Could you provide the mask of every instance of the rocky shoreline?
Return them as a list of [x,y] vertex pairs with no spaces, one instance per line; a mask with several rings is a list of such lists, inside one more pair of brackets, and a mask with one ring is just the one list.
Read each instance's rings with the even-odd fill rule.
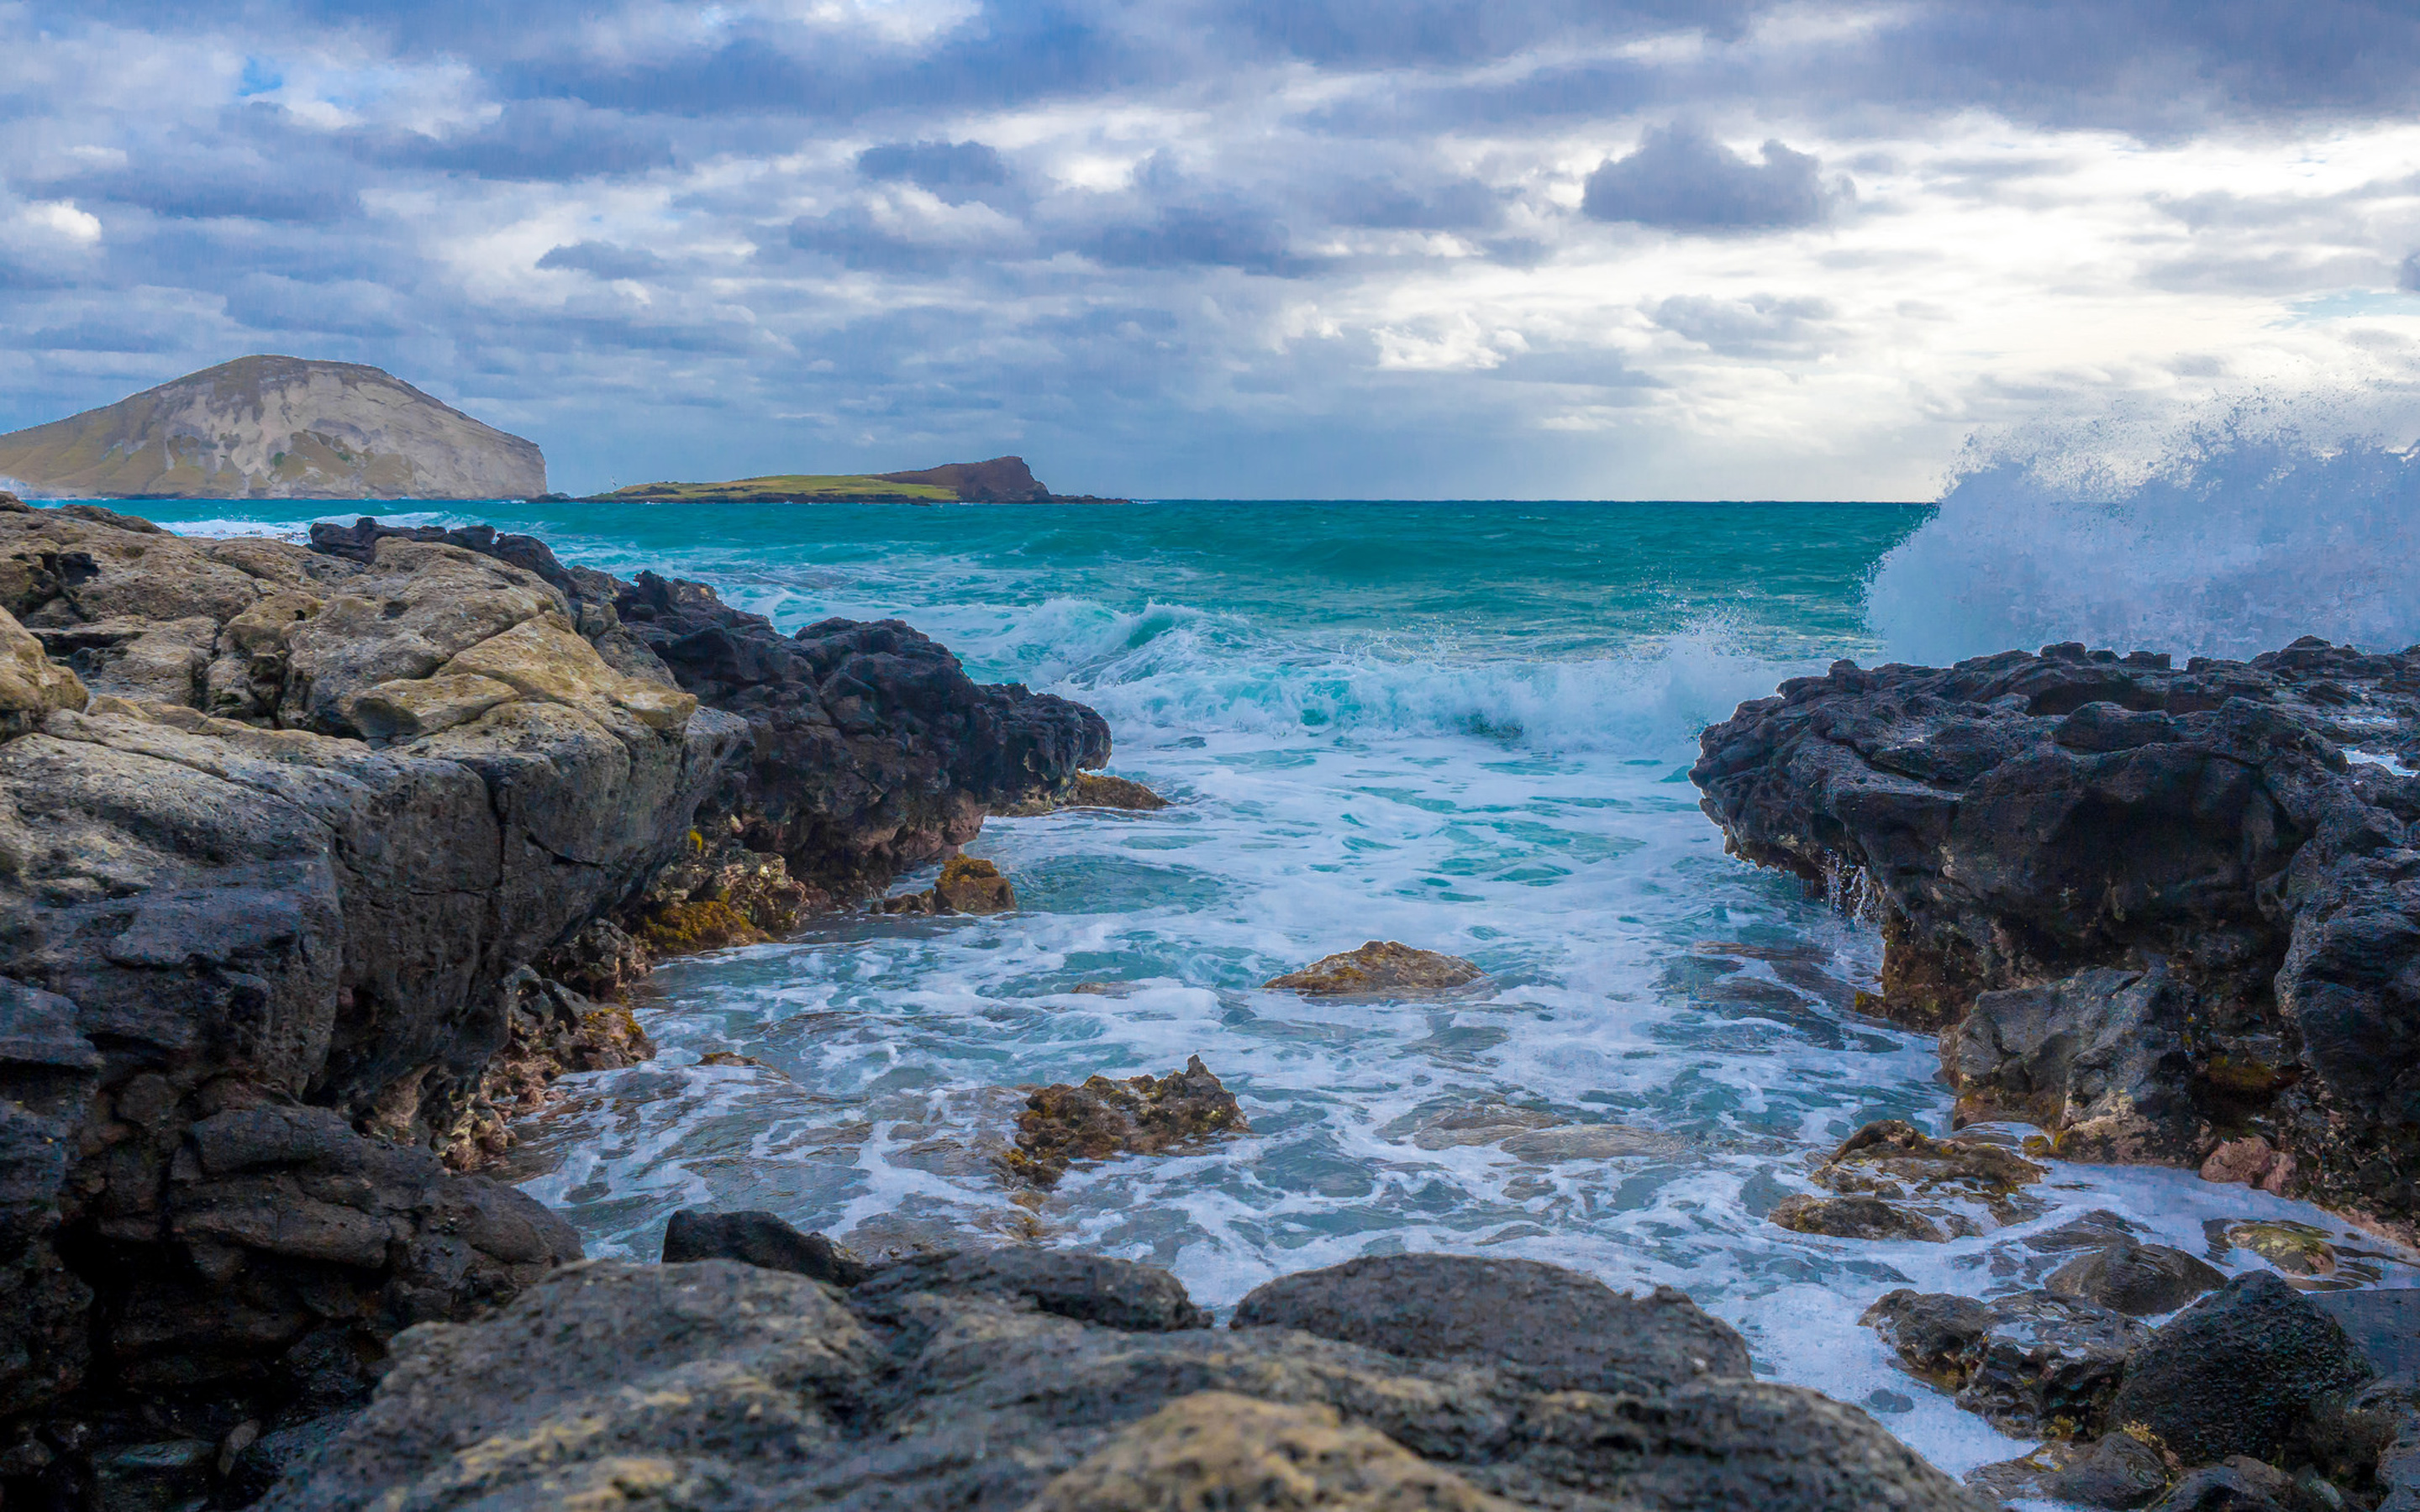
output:
[[[189,539],[89,504],[36,511],[0,494],[0,1505],[76,1508],[567,1506],[1759,1508],[1970,1512],[2024,1495],[2105,1506],[2420,1509],[2420,1321],[2381,1292],[2304,1298],[2265,1270],[2232,1280],[2100,1214],[2023,1241],[2042,1255],[1981,1299],[1893,1290],[1866,1318],[1912,1375],[2042,1449],[1957,1484],[1853,1407],[1752,1377],[1741,1336],[1673,1290],[1637,1299],[1532,1260],[1380,1256],[1268,1282],[1218,1329],[1171,1274],[1120,1258],[1027,1248],[861,1257],[762,1213],[679,1213],[659,1265],[582,1260],[577,1234],[537,1202],[479,1175],[565,1072],[626,1066],[653,1053],[628,999],[657,959],[788,934],[812,914],[866,902],[890,914],[1013,909],[1011,880],[957,852],[989,815],[1161,801],[1114,777],[1100,717],[1062,698],[972,683],[947,651],[902,624],[827,621],[786,637],[691,582],[566,566],[537,540],[475,529],[313,526],[310,542]],[[2330,1204],[2407,1235],[2415,1217],[2420,934],[2420,652],[2376,657],[2308,641],[2245,664],[2050,649],[1936,669],[1834,667],[1709,729],[1694,776],[1734,850],[1869,907],[1886,939],[1882,988],[1861,1009],[1939,1035],[1959,1129],[1873,1123],[1836,1149],[1773,1222],[1830,1239],[1940,1242],[2040,1217],[2043,1158],[2168,1163]],[[1198,1057],[1170,1074],[1030,1088],[1002,1179],[1047,1190],[1076,1162],[1183,1150],[1249,1132],[1242,1107]],[[1452,995],[1481,976],[1475,963],[1376,939],[1266,984],[1311,995]],[[929,890],[882,898],[903,871],[942,860]],[[2036,1124],[2024,1149],[1979,1123]]]
[[364,1397],[399,1329],[477,1313],[581,1254],[566,1224],[513,1190],[446,1167],[481,1165],[556,1072],[644,1054],[644,1035],[613,1001],[652,957],[791,926],[799,912],[853,901],[972,838],[989,809],[1050,802],[1109,753],[1100,717],[1060,698],[972,684],[947,651],[901,624],[829,621],[788,638],[696,585],[643,574],[633,582],[559,563],[540,542],[489,532],[318,527],[310,548],[269,539],[191,540],[93,505],[38,510],[0,500],[0,1491],[10,1504],[128,1504],[151,1458],[186,1457],[224,1481],[244,1443]]

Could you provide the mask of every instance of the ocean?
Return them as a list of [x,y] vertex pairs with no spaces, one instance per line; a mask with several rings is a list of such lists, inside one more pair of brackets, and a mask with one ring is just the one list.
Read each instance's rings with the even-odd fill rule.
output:
[[[1019,681],[1097,707],[1115,734],[1112,767],[1174,800],[1162,813],[1081,811],[989,822],[974,846],[1012,877],[1022,910],[995,918],[830,918],[794,939],[667,964],[637,1009],[663,1053],[646,1066],[571,1078],[559,1108],[525,1125],[504,1174],[576,1222],[592,1254],[652,1257],[676,1208],[761,1208],[861,1247],[1013,1240],[1094,1249],[1168,1266],[1202,1304],[1224,1310],[1268,1277],[1375,1252],[1445,1250],[1549,1259],[1631,1289],[1669,1283],[1745,1332],[1761,1373],[1858,1403],[1953,1473],[2025,1450],[1896,1368],[1858,1315],[1893,1287],[1988,1294],[2041,1269],[2024,1239],[2100,1209],[2233,1272],[2259,1262],[2211,1240],[2226,1220],[2294,1219],[2340,1240],[2346,1279],[2415,1280],[2412,1269],[2319,1210],[2174,1170],[2055,1165],[2039,1218],[1944,1244],[1838,1241],[1781,1231],[1763,1217],[1844,1134],[1879,1117],[1947,1132],[1934,1042],[1854,1012],[1880,961],[1874,929],[1790,877],[1730,859],[1685,776],[1700,728],[1786,678],[1911,641],[1938,656],[2068,638],[2083,577],[2144,514],[2032,523],[2046,554],[2010,553],[2007,500],[1952,493],[1941,509],[1883,504],[1177,501],[1091,506],[480,506],[132,505],[174,529],[237,532],[365,512],[404,523],[487,523],[544,537],[567,562],[696,578],[788,629],[831,615],[901,618],[954,648],[979,681]],[[1079,1167],[1041,1198],[1004,1183],[995,1165],[1030,1084],[1171,1072],[1197,1054],[1239,1097],[1252,1133],[1199,1153]],[[1489,974],[1474,988],[1425,1002],[1307,1001],[1258,982],[1378,937],[1471,957]],[[2229,652],[2269,626],[2212,613],[2190,563],[2106,620],[2115,631]],[[2241,560],[2231,569],[2282,622],[2300,566]],[[703,1066],[713,1051],[758,1064]]]

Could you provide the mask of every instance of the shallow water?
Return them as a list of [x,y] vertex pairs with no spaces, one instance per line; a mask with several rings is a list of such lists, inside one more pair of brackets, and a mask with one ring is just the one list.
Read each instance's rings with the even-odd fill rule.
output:
[[[1176,800],[1167,812],[992,820],[973,847],[1013,876],[1024,910],[983,918],[846,918],[788,941],[668,964],[640,1011],[664,1053],[646,1067],[571,1079],[564,1105],[523,1128],[508,1174],[579,1224],[593,1253],[652,1256],[676,1207],[764,1208],[868,1247],[980,1235],[1091,1247],[1170,1266],[1201,1302],[1224,1308],[1268,1276],[1391,1249],[1481,1250],[1575,1264],[1622,1288],[1675,1284],[1747,1334],[1761,1371],[1861,1403],[1953,1473],[2024,1449],[1893,1368],[1857,1315],[1890,1287],[1988,1292],[2048,1269],[2023,1238],[2103,1207],[2232,1271],[2260,1263],[2209,1239],[2212,1220],[2290,1217],[2347,1235],[2317,1210],[2171,1171],[2057,1166],[2029,1222],[1945,1244],[1853,1242],[1790,1234],[1761,1220],[1840,1136],[1880,1116],[1947,1129],[1932,1041],[1854,1016],[1848,1004],[1879,963],[1874,934],[1785,877],[1729,860],[1684,776],[1699,728],[1786,677],[1879,651],[1865,621],[1866,577],[1927,515],[1893,505],[1168,504],[1096,507],[533,508],[412,517],[535,530],[570,561],[698,577],[789,628],[832,614],[901,616],[953,646],[980,679],[1015,679],[1090,702],[1111,721],[1117,770]],[[1003,1183],[996,1165],[1027,1084],[1172,1071],[1197,1053],[1241,1100],[1253,1134],[1196,1155],[1082,1167],[1039,1199]],[[1323,954],[1383,936],[1472,957],[1488,978],[1431,1002],[1317,1002],[1255,985]],[[151,510],[178,529],[292,528],[308,507]],[[2409,1281],[2412,1269],[2381,1256],[2348,1269]],[[755,1057],[761,1067],[697,1065],[714,1050]]]

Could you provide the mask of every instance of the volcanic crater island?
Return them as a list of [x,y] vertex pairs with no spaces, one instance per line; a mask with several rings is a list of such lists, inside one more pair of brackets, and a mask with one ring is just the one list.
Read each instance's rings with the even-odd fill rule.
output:
[[[1779,868],[1880,932],[1881,969],[1840,1015],[1936,1036],[1948,1119],[1876,1119],[1804,1167],[1776,1156],[1775,1238],[1889,1259],[2007,1228],[2026,1236],[1963,1291],[1886,1290],[1865,1316],[1916,1392],[1951,1402],[2024,1451],[1954,1479],[1856,1405],[1778,1381],[1736,1327],[1669,1286],[1625,1293],[1577,1269],[1506,1255],[1385,1250],[1274,1276],[1216,1311],[1158,1265],[1044,1242],[855,1243],[752,1209],[683,1208],[663,1227],[660,1257],[587,1257],[573,1224],[496,1173],[574,1077],[647,1062],[658,964],[789,938],[845,916],[920,931],[1019,918],[1018,875],[965,851],[989,820],[1166,822],[1202,803],[1112,773],[1109,722],[1079,701],[971,678],[952,651],[899,620],[824,619],[790,633],[671,573],[598,571],[512,530],[321,521],[302,536],[180,534],[88,498],[535,499],[548,492],[539,452],[369,367],[252,357],[0,441],[0,468],[49,502],[0,500],[0,1506],[109,1509],[1384,1508],[1968,1512],[2012,1504],[2194,1511],[2420,1506],[2420,1291],[2328,1284],[2353,1257],[2316,1227],[2246,1221],[2200,1252],[2143,1241],[2115,1213],[2025,1231],[2066,1170],[2129,1164],[2322,1209],[2401,1254],[2420,1211],[2420,648],[2384,655],[2308,639],[2240,662],[2059,644],[1934,667],[1834,665],[1707,727],[1689,781],[1738,867]],[[1015,1088],[988,1179],[1023,1212],[1104,1163],[1171,1161],[1255,1136],[1209,1051],[1155,1071]],[[1460,1001],[1487,969],[1418,941],[1342,941],[1258,990],[1331,1006]],[[1016,457],[921,472],[620,489],[611,500],[1046,501]],[[1418,1148],[1518,1147],[1561,1170],[1672,1154],[1674,1135],[1481,1105],[1419,1125]]]

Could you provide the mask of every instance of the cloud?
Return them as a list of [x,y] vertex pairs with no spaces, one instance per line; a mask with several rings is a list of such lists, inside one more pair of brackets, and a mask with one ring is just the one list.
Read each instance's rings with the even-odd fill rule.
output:
[[1742,301],[1703,296],[1675,296],[1649,305],[1647,313],[1654,324],[1719,355],[1747,358],[1807,356],[1827,345],[1838,334],[1832,323],[1837,312],[1829,301],[1814,298],[1786,298],[1759,293]]
[[1760,162],[1752,162],[1690,125],[1674,125],[1649,130],[1637,149],[1623,158],[1606,160],[1587,178],[1581,210],[1590,218],[1606,222],[1628,222],[1688,233],[1728,235],[1801,228],[1822,224],[1854,194],[1844,179],[1828,184],[1821,178],[1819,160],[1770,139],[1762,145]]
[[2405,291],[2420,292],[2420,251],[2407,255],[2402,261],[2398,270],[2397,286]]
[[644,280],[662,274],[670,265],[651,252],[603,241],[584,240],[553,247],[538,259],[535,265],[541,270],[579,270],[608,280]]
[[1005,186],[1011,181],[1007,164],[993,147],[979,142],[918,141],[882,144],[859,153],[855,164],[859,175],[874,181],[910,181],[951,205],[962,204]]

